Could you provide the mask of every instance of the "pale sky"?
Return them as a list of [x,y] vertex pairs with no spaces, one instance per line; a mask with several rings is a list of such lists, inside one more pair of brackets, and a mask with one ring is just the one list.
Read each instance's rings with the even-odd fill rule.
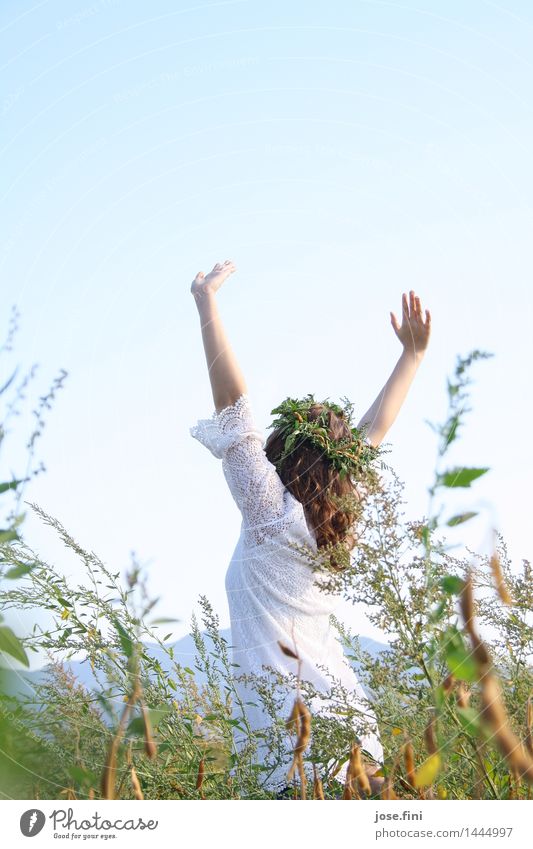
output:
[[[401,315],[401,295],[412,287],[432,314],[432,341],[401,413],[384,440],[394,449],[386,458],[405,483],[406,519],[423,518],[436,459],[436,437],[424,420],[442,423],[446,410],[446,378],[453,373],[457,356],[478,348],[496,355],[472,367],[471,410],[449,455],[449,465],[490,466],[490,472],[468,489],[447,492],[446,518],[461,510],[481,510],[480,518],[450,532],[450,540],[485,552],[491,521],[504,534],[515,568],[533,554],[529,531],[529,485],[533,471],[529,442],[531,334],[532,61],[533,8],[529,2],[448,1],[287,3],[239,2],[4,2],[0,5],[2,165],[1,208],[2,337],[14,303],[22,315],[13,353],[0,357],[0,381],[19,363],[23,372],[39,362],[36,379],[1,456],[3,479],[24,470],[32,402],[45,392],[61,367],[70,372],[36,447],[48,470],[26,489],[25,497],[59,519],[80,544],[96,552],[114,571],[127,568],[131,550],[147,566],[158,615],[179,617],[174,637],[187,633],[199,594],[208,595],[225,628],[229,623],[223,578],[240,529],[240,518],[217,460],[188,433],[191,425],[214,410],[196,310],[189,288],[196,273],[230,257],[238,269],[219,292],[220,310],[266,438],[271,409],[288,395],[353,400],[357,419],[369,408],[402,353],[388,314]],[[23,530],[30,545],[76,581],[83,568],[29,508]],[[381,638],[359,609],[346,604],[346,622],[356,633]],[[19,631],[24,625],[14,612],[10,623]]]

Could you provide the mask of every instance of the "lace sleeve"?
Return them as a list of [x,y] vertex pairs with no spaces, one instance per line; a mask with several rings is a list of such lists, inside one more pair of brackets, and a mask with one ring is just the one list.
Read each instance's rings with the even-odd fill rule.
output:
[[222,469],[233,497],[243,517],[245,531],[251,532],[257,542],[264,537],[266,529],[273,526],[282,519],[286,511],[285,488],[273,464],[269,461],[263,448],[263,435],[256,425],[248,394],[242,394],[232,405],[212,414],[211,419],[200,419],[190,430],[191,435],[207,447],[215,457],[222,460]]

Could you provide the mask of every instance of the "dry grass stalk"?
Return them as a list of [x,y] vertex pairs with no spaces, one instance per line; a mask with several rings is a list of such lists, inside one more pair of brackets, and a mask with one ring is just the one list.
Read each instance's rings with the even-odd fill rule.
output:
[[499,747],[509,766],[515,770],[518,778],[523,778],[529,783],[533,785],[533,758],[523,746],[521,742],[511,729],[503,703],[500,686],[495,676],[487,672],[481,680],[482,690],[482,715],[489,725]]
[[157,746],[153,738],[153,734],[149,715],[143,698],[141,701],[141,711],[144,729],[145,751],[148,757],[153,760],[157,755]]
[[130,775],[131,773],[131,780],[134,792],[135,798],[138,800],[144,800],[144,796],[142,790],[135,768],[132,765]]
[[351,757],[353,758],[353,773],[361,790],[370,795],[372,791],[369,779],[366,770],[365,770],[361,760],[361,750],[359,744],[354,744],[352,747]]
[[338,774],[342,767],[346,757],[341,757],[343,758],[338,759],[332,768],[329,776],[328,783],[330,783]]
[[529,696],[527,701],[526,710],[526,730],[525,745],[528,752],[533,758],[533,738],[532,734],[533,720],[533,696]]
[[278,644],[285,655],[294,659],[299,660],[299,657],[297,653],[278,640]]
[[452,690],[455,684],[455,678],[453,673],[449,673],[446,677],[442,683],[443,690],[446,695]]
[[139,681],[135,680],[133,689],[123,710],[116,733],[109,746],[102,775],[101,784],[101,793],[103,799],[115,799],[115,794],[117,763],[117,756],[118,748],[131,712],[141,693]]
[[494,580],[496,590],[502,602],[510,606],[513,602],[511,597],[504,578],[501,566],[501,562],[498,554],[495,550],[490,559],[490,566]]
[[393,788],[393,782],[392,775],[389,775],[385,780],[381,791],[380,798],[383,800],[394,800],[399,799]]
[[[428,722],[425,728],[424,733],[425,744],[429,756],[437,754],[438,750],[436,739],[435,721],[436,723],[434,707],[433,708]],[[422,792],[421,797],[427,799],[434,799],[433,785],[430,785]]]
[[407,741],[404,745],[403,749],[406,772],[407,780],[413,791],[416,792],[415,783],[415,774],[414,751],[411,741]]
[[352,748],[349,762],[346,774],[342,798],[344,800],[351,800],[355,798],[361,799],[354,782],[353,765],[353,748]]
[[348,769],[345,780],[342,797],[341,796],[342,800],[347,800],[360,799],[360,796],[356,788],[352,778],[350,774],[350,770]]
[[68,787],[63,789],[59,794],[65,796],[67,800],[77,800],[78,797],[77,797],[73,787]]
[[473,616],[473,594],[471,573],[469,573],[461,593],[461,609],[466,628],[470,636],[473,647],[473,656],[478,668],[478,672],[481,689],[481,703],[482,709],[480,715],[482,719],[490,729],[498,747],[506,760],[510,768],[514,769],[517,777],[525,779],[528,783],[533,784],[533,758],[512,730],[504,705],[500,685],[492,670],[492,662],[487,648],[476,632]]
[[293,761],[287,775],[287,782],[291,781],[297,767],[299,772],[301,784],[301,798],[306,799],[306,790],[307,780],[305,774],[303,762],[303,753],[309,742],[311,729],[311,715],[307,707],[301,699],[297,697],[294,703],[289,719],[286,723],[287,731],[296,730],[297,738],[293,753]]
[[437,751],[437,747],[435,727],[435,713],[433,708],[430,717],[424,731],[425,744],[429,755],[434,755]]
[[313,799],[325,800],[325,799],[322,781],[319,776],[317,771],[316,764],[313,764],[314,781],[313,782]]
[[201,790],[202,788],[204,778],[205,774],[205,765],[203,757],[199,763],[196,784],[196,790]]
[[346,799],[361,798],[358,788],[369,795],[371,794],[371,786],[368,777],[361,760],[361,750],[359,745],[355,743],[352,746],[345,782],[342,799]]
[[470,699],[471,694],[464,681],[460,680],[457,684],[457,691],[456,695],[457,703],[459,707],[464,708],[468,707]]
[[287,775],[287,782],[291,781],[297,768],[299,773],[301,786],[301,799],[306,799],[306,793],[307,781],[304,768],[303,753],[309,742],[311,730],[311,715],[308,709],[300,697],[300,677],[302,661],[299,656],[294,635],[294,625],[292,635],[295,648],[293,650],[278,640],[278,644],[283,653],[287,656],[298,661],[297,686],[297,695],[289,718],[286,723],[287,731],[296,731],[297,739],[293,754],[293,761]]
[[521,783],[521,779],[515,767],[511,767],[509,774],[509,799],[518,799]]

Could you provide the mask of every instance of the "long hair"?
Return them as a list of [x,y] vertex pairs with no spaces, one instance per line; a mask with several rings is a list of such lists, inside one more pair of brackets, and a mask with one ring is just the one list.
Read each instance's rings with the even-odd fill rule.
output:
[[[293,449],[279,467],[279,459],[284,449],[283,439],[278,429],[274,429],[268,437],[264,449],[268,459],[277,467],[279,476],[287,489],[303,506],[307,522],[316,535],[317,549],[339,546],[339,550],[351,551],[357,540],[354,530],[355,511],[354,502],[360,498],[350,474],[341,479],[339,472],[319,448],[310,443],[302,442]],[[327,425],[330,439],[335,440],[352,434],[345,419],[327,407]],[[330,556],[330,564],[335,570],[345,569],[347,553],[344,558],[333,552]],[[310,407],[308,415],[310,421],[315,421],[324,409],[324,405],[317,403]]]

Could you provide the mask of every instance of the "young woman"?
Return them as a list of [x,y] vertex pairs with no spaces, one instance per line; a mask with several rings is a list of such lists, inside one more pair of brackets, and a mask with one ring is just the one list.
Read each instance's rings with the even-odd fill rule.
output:
[[[335,509],[333,496],[356,491],[350,476],[341,477],[335,463],[312,442],[304,440],[280,462],[284,446],[283,430],[275,430],[266,441],[256,424],[245,380],[230,345],[219,314],[216,293],[236,266],[229,260],[215,265],[209,274],[198,273],[190,286],[199,312],[203,342],[215,409],[210,419],[200,419],[189,431],[221,461],[223,472],[242,517],[241,533],[225,577],[231,623],[233,662],[238,664],[237,677],[243,673],[265,675],[264,665],[285,674],[297,672],[296,661],[282,653],[278,641],[297,651],[302,663],[300,677],[311,682],[321,694],[330,691],[333,676],[354,696],[354,703],[368,722],[366,734],[353,737],[362,747],[373,793],[378,793],[383,779],[371,777],[383,762],[383,751],[373,710],[330,625],[330,614],[335,612],[338,599],[317,587],[316,576],[297,546],[306,546],[315,554],[329,544],[350,540],[354,546],[347,515]],[[429,343],[431,317],[427,309],[424,322],[419,298],[411,290],[409,300],[403,293],[401,326],[391,311],[392,328],[404,348],[389,378],[357,427],[366,431],[365,442],[371,446],[378,446],[395,420]],[[306,412],[307,421],[315,421],[322,414],[327,416],[328,435],[334,447],[352,432],[342,414],[325,404],[315,403]],[[270,725],[256,692],[241,681],[236,684],[251,729],[258,730]],[[289,739],[286,762],[269,773],[262,782],[263,787],[282,796],[287,784],[286,776],[291,760]],[[321,697],[307,707],[324,712],[328,697]],[[288,718],[295,693],[289,693],[282,715]],[[347,761],[335,777],[342,782],[346,777]]]

